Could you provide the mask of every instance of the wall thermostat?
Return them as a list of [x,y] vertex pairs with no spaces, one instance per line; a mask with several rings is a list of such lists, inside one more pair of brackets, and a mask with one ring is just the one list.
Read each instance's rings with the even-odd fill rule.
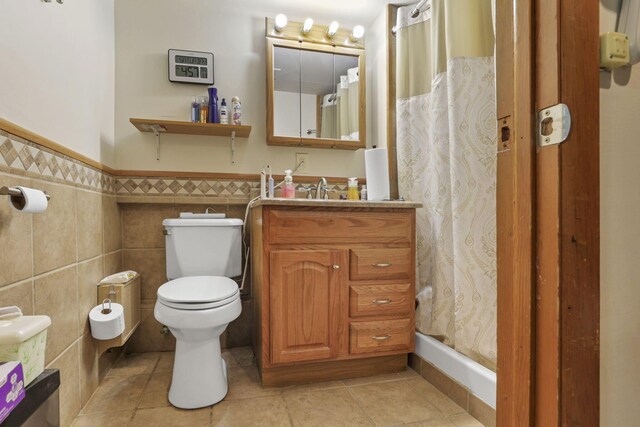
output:
[[171,49],[168,50],[168,69],[169,81],[174,82],[214,85],[214,53]]

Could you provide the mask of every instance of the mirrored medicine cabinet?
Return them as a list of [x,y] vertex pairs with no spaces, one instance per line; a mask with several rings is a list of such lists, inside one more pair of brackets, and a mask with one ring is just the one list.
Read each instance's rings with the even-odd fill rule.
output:
[[296,40],[289,40],[267,37],[267,141],[269,145],[302,146],[321,148],[332,148],[356,150],[365,147],[366,124],[365,119],[365,61],[363,49],[337,46]]

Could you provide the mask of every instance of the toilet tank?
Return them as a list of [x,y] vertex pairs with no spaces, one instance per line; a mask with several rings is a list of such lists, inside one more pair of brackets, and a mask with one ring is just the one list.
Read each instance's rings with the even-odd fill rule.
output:
[[166,259],[167,279],[172,279],[189,276],[219,276],[232,277],[239,276],[242,271],[242,229],[243,221],[239,219],[165,219],[163,222],[166,246]]

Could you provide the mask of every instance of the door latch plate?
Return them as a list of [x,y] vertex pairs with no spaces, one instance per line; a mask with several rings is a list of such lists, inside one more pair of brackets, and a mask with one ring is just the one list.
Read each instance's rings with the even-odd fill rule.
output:
[[571,117],[569,109],[566,104],[558,104],[551,107],[539,111],[538,116],[538,125],[537,136],[538,146],[542,147],[550,145],[560,144],[567,139],[571,128]]

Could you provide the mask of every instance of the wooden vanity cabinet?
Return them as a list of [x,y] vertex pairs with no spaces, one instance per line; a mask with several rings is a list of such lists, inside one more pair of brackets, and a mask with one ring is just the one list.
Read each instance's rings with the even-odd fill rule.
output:
[[253,345],[263,386],[275,386],[397,372],[406,369],[407,354],[414,350],[415,250],[415,208],[350,208],[262,205],[252,209],[251,221],[252,243],[252,281]]
[[339,319],[341,310],[339,293],[343,278],[340,270],[341,256],[340,251],[326,250],[272,250],[270,254],[270,290],[269,295],[271,315],[270,319],[271,341],[271,362],[275,364],[282,363],[329,359],[338,356],[338,340],[334,332],[339,324]]

